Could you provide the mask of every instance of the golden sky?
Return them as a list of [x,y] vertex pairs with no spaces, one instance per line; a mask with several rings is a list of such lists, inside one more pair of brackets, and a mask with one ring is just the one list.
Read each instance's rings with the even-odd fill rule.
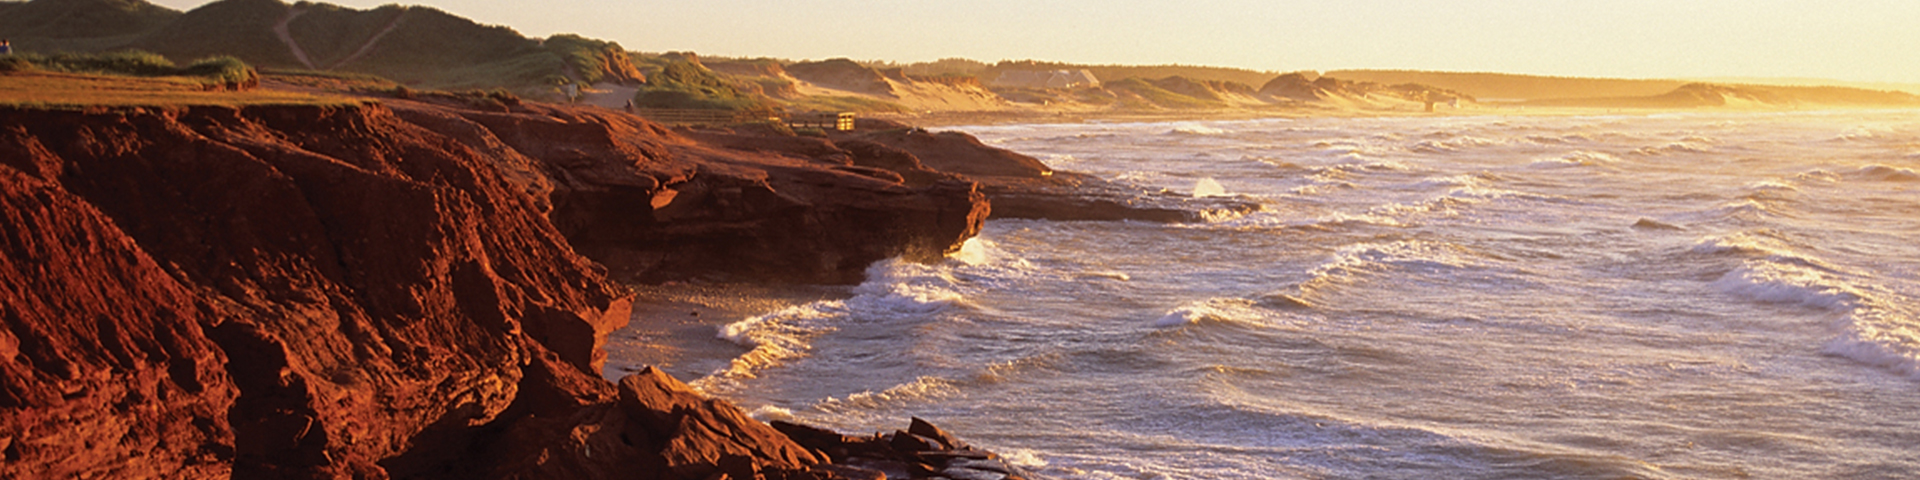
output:
[[[506,25],[532,37],[566,32],[616,41],[631,51],[691,51],[711,55],[814,59],[837,57],[908,62],[953,57],[981,60],[1032,59],[1090,63],[1215,65],[1277,71],[1381,68],[1643,78],[1794,77],[1920,84],[1920,0],[1403,0],[1206,0],[1170,1],[1110,0],[859,1],[843,0],[552,0],[540,2],[489,0],[426,0],[418,2],[485,23]],[[203,0],[157,0],[159,4],[185,10],[208,2]],[[342,0],[338,4],[368,9],[395,0]]]

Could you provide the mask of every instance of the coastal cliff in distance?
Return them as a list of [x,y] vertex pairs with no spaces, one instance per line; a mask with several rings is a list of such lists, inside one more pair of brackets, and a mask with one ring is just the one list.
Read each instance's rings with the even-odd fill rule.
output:
[[0,109],[0,251],[0,476],[11,478],[598,478],[835,478],[811,467],[824,459],[722,401],[706,399],[656,370],[633,375],[616,385],[598,377],[604,336],[627,323],[631,295],[608,275],[654,279],[712,275],[808,281],[853,282],[867,263],[892,256],[935,259],[975,233],[988,212],[985,199],[969,181],[942,177],[910,185],[883,169],[854,167],[850,152],[838,148],[734,150],[699,142],[618,112],[529,104],[487,110],[420,100],[340,105]]

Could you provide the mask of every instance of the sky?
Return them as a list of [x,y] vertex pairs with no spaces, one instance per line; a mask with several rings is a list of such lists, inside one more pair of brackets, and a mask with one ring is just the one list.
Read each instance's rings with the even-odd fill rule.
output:
[[[986,61],[1030,59],[1092,64],[1175,64],[1221,66],[1280,72],[1364,68],[1494,72],[1565,76],[1642,78],[1791,77],[1920,84],[1920,0],[1187,0],[1183,1],[1085,0],[854,1],[850,0],[417,0],[339,0],[331,3],[364,9],[394,3],[429,5],[486,24],[505,25],[533,38],[566,32],[617,42],[630,51],[693,51],[704,55],[814,60],[839,57],[910,62],[955,57]],[[148,0],[184,11],[209,2],[204,0]]]

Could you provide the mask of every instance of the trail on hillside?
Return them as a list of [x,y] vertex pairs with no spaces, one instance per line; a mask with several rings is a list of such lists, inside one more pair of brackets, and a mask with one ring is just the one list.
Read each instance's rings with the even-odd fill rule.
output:
[[364,56],[377,44],[377,42],[397,28],[401,21],[412,10],[403,10],[400,14],[396,15],[382,30],[369,38],[361,47],[351,54],[344,58],[331,64],[327,68],[330,70],[339,67]]
[[603,83],[595,84],[581,91],[580,103],[584,103],[608,108],[619,109],[624,109],[637,92],[638,87],[625,86],[613,83]]
[[278,38],[287,46],[294,57],[306,67],[311,70],[316,68],[306,53],[292,37],[288,27],[291,21],[307,12],[305,7],[297,6],[288,10],[287,15],[280,20],[272,29]]

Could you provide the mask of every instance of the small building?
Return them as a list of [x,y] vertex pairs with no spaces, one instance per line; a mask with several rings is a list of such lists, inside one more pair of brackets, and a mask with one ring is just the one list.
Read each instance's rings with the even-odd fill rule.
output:
[[1100,86],[1100,82],[1089,70],[1082,69],[1078,70],[1054,70],[1046,71],[1024,70],[1005,70],[989,84],[992,86],[1005,87],[1062,89]]

